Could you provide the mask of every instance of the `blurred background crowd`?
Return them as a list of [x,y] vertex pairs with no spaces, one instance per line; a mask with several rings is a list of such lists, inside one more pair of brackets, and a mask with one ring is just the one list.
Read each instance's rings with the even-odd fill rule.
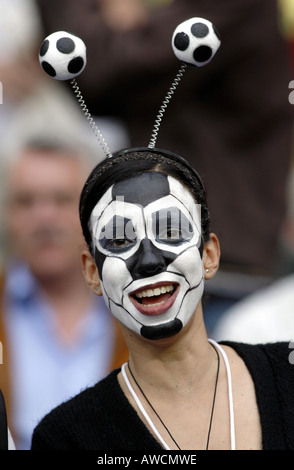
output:
[[126,360],[127,352],[117,324],[112,318],[102,299],[89,292],[82,275],[79,254],[83,241],[78,218],[79,193],[88,173],[104,156],[68,84],[51,80],[41,69],[38,59],[39,46],[47,35],[58,30],[69,31],[81,37],[87,45],[88,64],[78,81],[88,107],[112,152],[121,148],[148,145],[155,117],[165,95],[179,68],[170,45],[172,32],[179,23],[193,16],[208,18],[220,31],[222,45],[213,62],[204,68],[189,68],[168,108],[159,133],[158,146],[179,154],[192,163],[204,180],[207,190],[213,230],[219,236],[222,254],[220,268],[215,278],[207,283],[204,302],[204,317],[209,337],[219,340],[235,340],[253,343],[294,339],[294,178],[292,157],[293,135],[293,107],[289,102],[289,82],[294,79],[294,0],[100,0],[0,0],[0,77],[3,93],[0,109],[0,268],[0,338],[3,348],[3,362],[0,366],[0,386],[7,402],[9,423],[17,449],[29,449],[32,431],[38,422],[50,409],[99,379]]

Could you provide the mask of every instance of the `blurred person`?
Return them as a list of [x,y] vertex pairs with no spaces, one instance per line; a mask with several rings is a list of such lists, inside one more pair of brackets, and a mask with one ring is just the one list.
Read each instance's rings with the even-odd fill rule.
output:
[[38,86],[38,81],[43,79],[38,69],[35,54],[38,49],[38,43],[42,30],[42,26],[40,21],[39,12],[36,6],[35,0],[0,0],[0,73],[1,81],[5,90],[5,100],[3,108],[8,107],[14,103],[20,102],[33,92],[34,87]]
[[91,293],[83,278],[80,262],[80,250],[83,243],[78,214],[78,203],[81,187],[93,164],[93,158],[73,140],[69,142],[56,137],[52,141],[49,135],[22,143],[16,154],[8,157],[2,175],[4,187],[4,217],[6,248],[4,275],[1,284],[0,337],[3,346],[3,363],[0,367],[0,385],[5,394],[12,432],[17,449],[29,449],[32,430],[40,418],[53,407],[104,376],[107,372],[121,363],[126,353],[124,342],[103,301]]
[[276,270],[276,277],[270,285],[265,288],[261,289],[237,303],[225,313],[214,332],[214,337],[218,340],[227,340],[247,342],[252,344],[282,341],[294,341],[294,284],[294,172],[292,167],[290,174],[288,185],[288,202],[286,218],[282,229],[280,241],[279,255]]
[[232,307],[228,309],[216,327],[214,334],[214,338],[219,341],[225,340],[243,342],[251,344],[268,343],[282,341],[294,341],[294,273],[275,281],[265,288],[261,289],[237,303]]
[[223,46],[210,66],[187,71],[177,92],[177,100],[171,104],[164,118],[166,125],[161,128],[159,145],[186,157],[191,164],[199,169],[208,189],[208,199],[215,231],[219,234],[222,248],[222,256],[220,270],[211,283],[207,284],[204,305],[206,327],[211,336],[223,312],[240,299],[271,282],[276,259],[281,226],[285,217],[286,201],[285,191],[290,162],[292,139],[293,117],[288,98],[291,73],[288,45],[281,33],[279,3],[275,0],[236,0],[224,3],[213,0],[184,0],[162,1],[132,0],[65,0],[61,3],[56,1],[37,0],[46,33],[64,29],[75,33],[86,42],[88,54],[87,67],[79,77],[79,83],[91,113],[118,117],[126,124],[133,148],[149,142],[145,124],[150,121],[150,131],[160,105],[179,68],[170,45],[170,39],[176,26],[189,17],[202,16],[213,22],[220,32]]
[[[35,135],[47,133],[54,125],[54,132],[50,135],[58,135],[62,132],[66,139],[80,139],[80,145],[87,145],[91,153],[95,150],[98,161],[103,153],[94,138],[92,130],[83,118],[80,107],[69,90],[57,81],[53,80],[48,81],[40,67],[38,56],[39,49],[43,34],[43,27],[40,17],[40,13],[35,0],[0,0],[0,77],[3,101],[0,107],[0,162],[19,152],[23,142],[29,139],[35,139]],[[126,132],[120,122],[107,118],[93,116],[103,133],[114,149],[127,145],[128,139]],[[0,245],[0,264],[3,257],[3,241]],[[0,192],[4,192],[2,186]],[[0,237],[2,231],[0,226]]]
[[39,95],[42,88],[45,84],[36,59],[39,39],[42,33],[42,27],[40,21],[39,13],[34,0],[0,0],[0,78],[2,86],[2,99],[0,109],[0,135],[1,139],[5,137],[5,133],[13,121],[15,116],[20,108],[30,101],[34,95]]

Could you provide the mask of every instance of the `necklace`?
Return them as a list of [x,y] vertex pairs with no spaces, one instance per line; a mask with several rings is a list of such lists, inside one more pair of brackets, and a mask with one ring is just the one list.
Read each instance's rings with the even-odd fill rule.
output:
[[[211,344],[215,351],[217,356],[217,370],[213,398],[209,424],[208,434],[206,446],[206,450],[208,450],[211,430],[215,405],[215,401],[217,389],[219,375],[220,361],[219,353],[217,348],[211,341]],[[159,420],[178,449],[181,450],[180,446],[178,444],[161,418],[155,409],[152,405],[139,384],[136,380],[128,362],[128,368],[133,380],[143,396],[148,404],[155,414]],[[147,414],[138,398],[132,388],[130,389],[130,384],[128,380],[126,380],[126,374],[123,374],[124,377],[128,386],[138,405],[140,403],[139,407],[141,411],[144,410],[143,414],[144,414],[145,418],[148,417],[147,421],[148,421],[156,435],[157,435],[166,448],[168,448],[167,444],[163,440],[154,426],[152,422]]]

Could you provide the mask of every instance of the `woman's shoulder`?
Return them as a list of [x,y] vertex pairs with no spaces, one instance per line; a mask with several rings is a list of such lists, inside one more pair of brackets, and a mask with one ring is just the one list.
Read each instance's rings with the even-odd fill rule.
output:
[[110,392],[113,395],[116,391],[118,384],[117,379],[117,375],[120,369],[116,369],[104,378],[98,382],[94,385],[86,388],[79,393],[68,400],[64,402],[51,411],[48,415],[55,414],[61,412],[68,412],[72,408],[76,410],[82,409],[84,413],[88,409],[93,411],[93,405],[95,410],[105,406],[105,402],[109,399]]
[[291,341],[287,342],[275,342],[267,343],[251,344],[239,342],[227,341],[222,341],[220,344],[228,346],[232,348],[244,359],[249,361],[258,357],[262,360],[267,360],[274,364],[276,362],[281,364],[281,360],[286,363],[291,364],[291,352],[294,348],[294,342]]
[[[72,439],[80,440],[84,434],[91,434],[97,423],[106,420],[107,416],[116,397],[120,399],[121,391],[117,379],[117,375],[120,369],[116,369],[103,379],[93,386],[85,389],[75,396],[59,405],[51,411],[39,422],[34,431],[32,441],[32,449],[52,448],[57,449],[70,448],[75,445]],[[54,437],[58,434],[58,440]]]
[[256,399],[259,411],[262,428],[264,449],[294,449],[294,397],[293,393],[294,385],[294,343],[291,341],[251,345],[249,344],[225,342],[226,345],[232,347],[235,351],[243,360],[251,375],[255,387]]
[[274,383],[278,384],[278,389],[283,389],[285,385],[288,390],[293,389],[294,385],[294,342],[288,341],[290,342],[277,342],[261,344],[249,344],[233,342],[222,342],[221,344],[233,348],[237,354],[241,357],[250,373],[256,386],[260,382],[265,386],[272,387]]

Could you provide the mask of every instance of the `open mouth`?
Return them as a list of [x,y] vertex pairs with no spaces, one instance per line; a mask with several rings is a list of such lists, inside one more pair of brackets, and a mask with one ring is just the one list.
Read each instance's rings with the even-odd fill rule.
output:
[[165,282],[161,282],[156,284],[148,286],[145,286],[129,294],[130,298],[132,302],[135,306],[142,314],[151,316],[156,315],[160,315],[166,312],[173,304],[175,300],[179,290],[179,284],[175,283]]

